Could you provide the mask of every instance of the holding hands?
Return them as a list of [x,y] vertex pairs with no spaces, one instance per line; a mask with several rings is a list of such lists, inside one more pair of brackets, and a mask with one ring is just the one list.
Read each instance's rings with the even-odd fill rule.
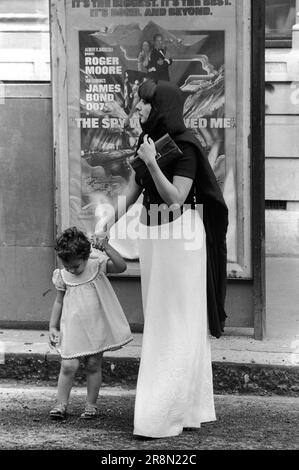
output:
[[107,218],[102,216],[100,220],[101,221],[97,223],[94,234],[90,236],[90,241],[92,245],[93,248],[100,249],[102,252],[102,245],[105,239],[107,242],[109,238],[109,232]]
[[108,244],[109,238],[107,234],[107,232],[103,233],[105,234],[94,234],[91,238],[91,242],[93,247],[102,251],[106,251]]
[[125,271],[127,267],[126,263],[122,257],[109,243],[109,238],[107,235],[103,238],[99,239],[96,234],[92,238],[92,246],[95,248],[105,252],[108,257],[107,266],[107,273],[121,273]]
[[144,137],[143,143],[141,144],[137,153],[138,157],[140,157],[148,167],[152,166],[152,165],[156,164],[156,150],[154,142],[148,135],[149,134],[145,134]]

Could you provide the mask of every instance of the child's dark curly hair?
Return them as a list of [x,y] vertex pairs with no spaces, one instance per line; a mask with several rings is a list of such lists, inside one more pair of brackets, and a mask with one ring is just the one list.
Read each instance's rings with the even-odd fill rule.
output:
[[77,227],[70,227],[63,232],[56,240],[55,249],[59,258],[63,261],[67,262],[72,258],[88,259],[91,249],[91,243],[83,232],[77,229]]

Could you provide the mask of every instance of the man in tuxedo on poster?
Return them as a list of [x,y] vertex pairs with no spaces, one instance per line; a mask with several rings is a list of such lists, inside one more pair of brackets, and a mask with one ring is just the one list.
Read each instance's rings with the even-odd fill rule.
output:
[[160,34],[155,34],[153,38],[153,48],[151,52],[150,59],[147,67],[148,71],[148,77],[153,79],[156,83],[159,80],[169,81],[169,67],[172,63],[172,59],[168,55],[165,45],[163,48],[163,36]]

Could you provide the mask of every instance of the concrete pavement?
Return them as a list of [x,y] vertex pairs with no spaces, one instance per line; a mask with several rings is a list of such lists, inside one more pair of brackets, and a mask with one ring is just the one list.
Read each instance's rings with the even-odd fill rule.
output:
[[[226,328],[225,334],[219,339],[211,339],[214,382],[215,393],[236,393],[275,394],[295,396],[299,396],[299,337],[283,339],[276,338],[257,341],[252,337],[253,331],[249,329]],[[41,382],[56,383],[60,363],[58,354],[48,346],[48,332],[36,330],[9,330],[1,329],[0,334],[0,378],[5,380],[22,380],[35,383]],[[118,351],[106,352],[104,356],[103,375],[104,383],[108,385],[123,385],[135,388],[141,352],[142,334],[133,334],[134,340],[128,345]],[[82,384],[86,381],[82,366],[77,375],[77,384]]]

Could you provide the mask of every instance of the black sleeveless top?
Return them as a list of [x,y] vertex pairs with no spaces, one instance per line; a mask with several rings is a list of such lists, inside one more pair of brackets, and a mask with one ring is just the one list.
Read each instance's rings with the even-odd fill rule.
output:
[[[169,211],[169,208],[160,195],[152,179],[150,179],[146,185],[142,185],[144,189],[143,192],[143,208],[140,219],[141,223],[148,225],[160,225],[164,223],[171,222],[180,215],[185,208],[195,208],[194,193],[194,183],[192,186],[183,206],[179,209],[173,211]],[[196,150],[192,145],[187,142],[179,142],[179,146],[183,153],[183,154],[179,159],[162,169],[163,173],[170,182],[173,182],[173,176],[179,176],[186,177],[194,180],[196,175],[197,161]],[[136,182],[141,186],[141,182],[136,174],[135,178]]]

